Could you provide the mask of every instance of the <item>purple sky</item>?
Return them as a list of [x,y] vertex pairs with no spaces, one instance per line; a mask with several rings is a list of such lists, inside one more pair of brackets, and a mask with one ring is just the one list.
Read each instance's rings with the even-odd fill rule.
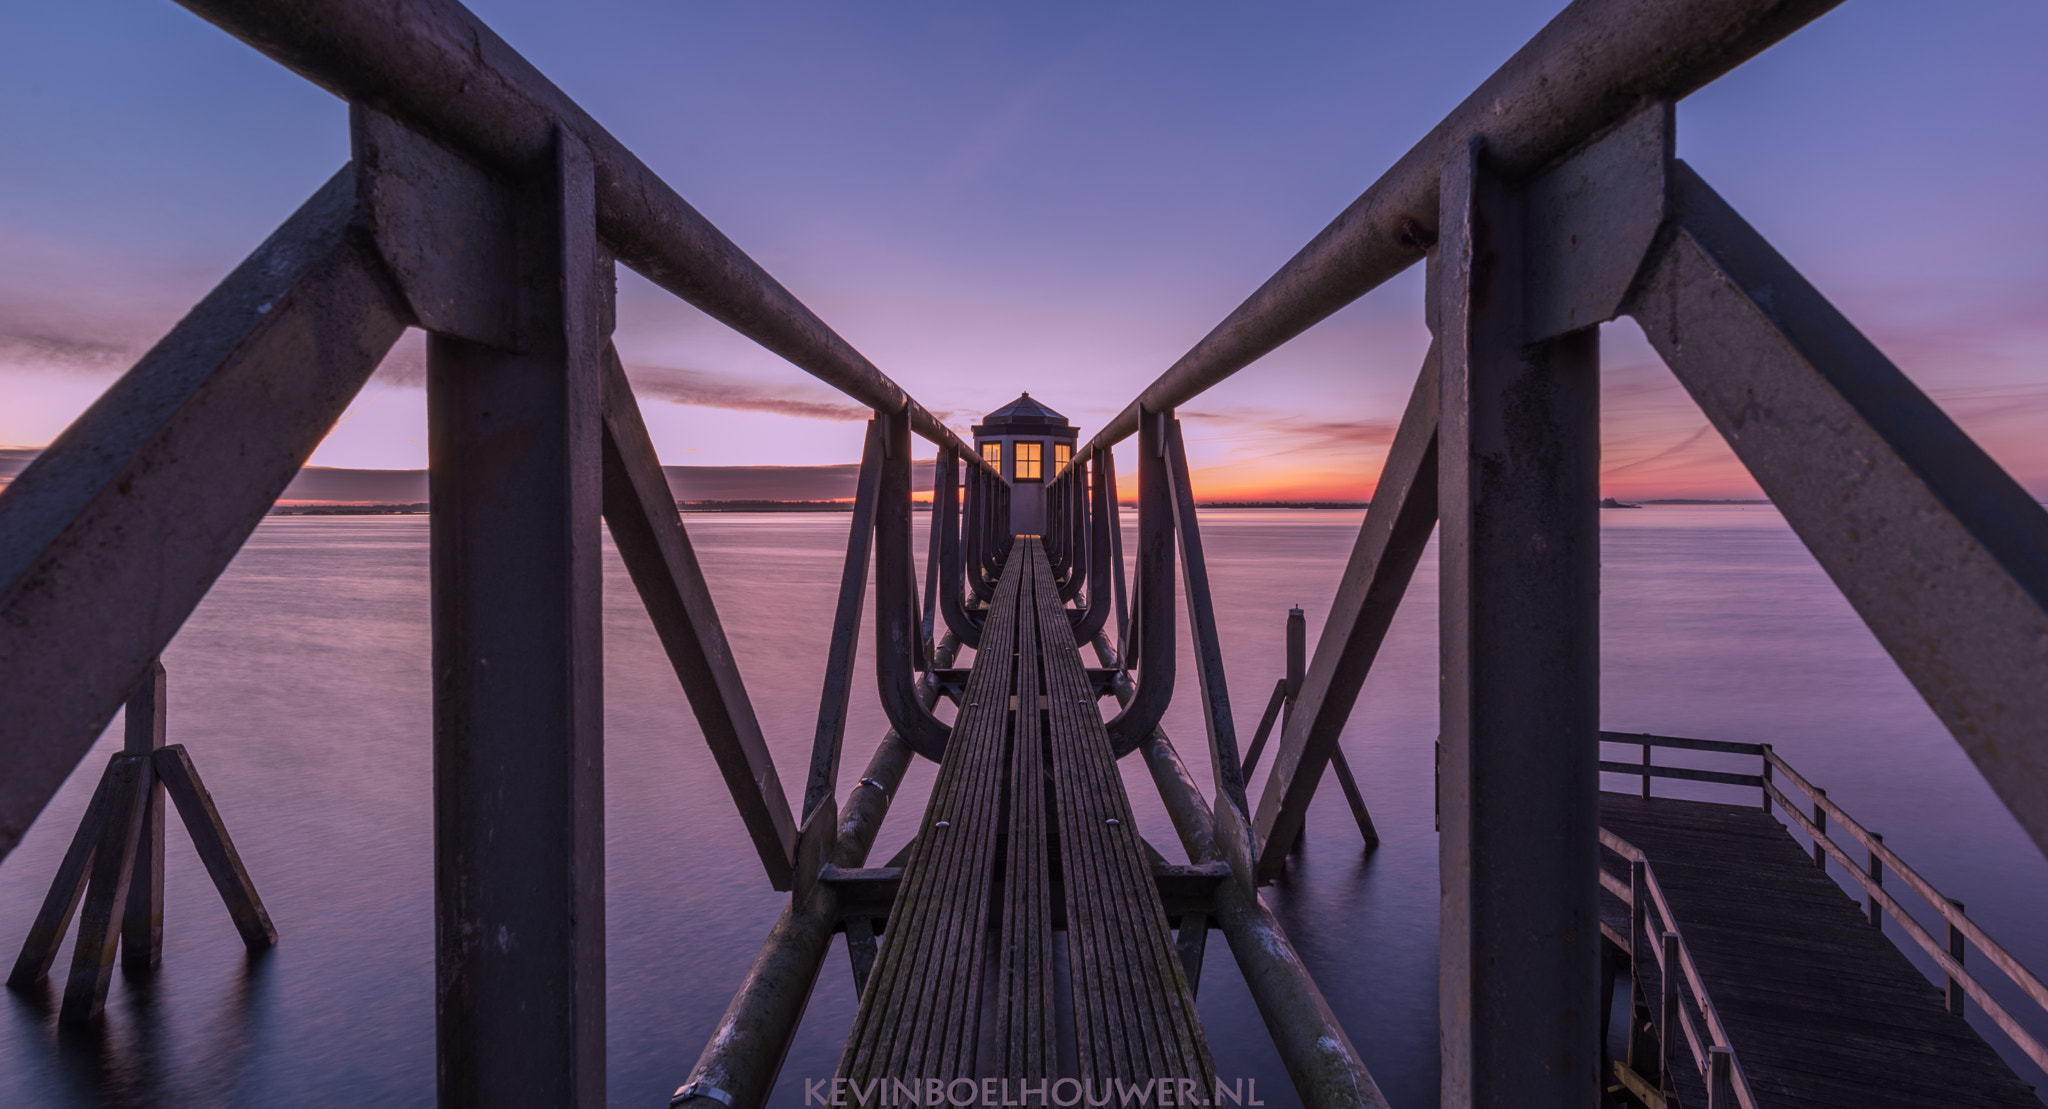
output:
[[[1467,0],[1389,5],[746,3],[497,0],[476,11],[868,356],[959,429],[1026,387],[1087,430],[1099,424],[1206,332],[1552,15],[1558,4]],[[1942,5],[1856,0],[1680,106],[1680,152],[2038,496],[2048,492],[2048,218],[2045,214],[2048,3],[2008,0]],[[41,446],[347,157],[343,105],[174,5],[154,0],[91,3],[15,6],[0,45],[0,448]],[[1385,287],[1183,410],[1204,495],[1364,495],[1425,344],[1418,271]],[[827,464],[858,458],[859,410],[812,379],[623,271],[619,337],[664,461],[673,464]],[[1753,496],[1753,487],[1626,323],[1608,330],[1606,486],[1623,495]],[[403,344],[313,460],[332,467],[411,468],[425,463],[417,337]]]

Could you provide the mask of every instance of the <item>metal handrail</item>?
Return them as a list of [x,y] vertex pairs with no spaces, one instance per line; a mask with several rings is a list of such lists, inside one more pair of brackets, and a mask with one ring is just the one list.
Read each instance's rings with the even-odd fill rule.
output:
[[593,164],[599,235],[618,260],[666,290],[868,407],[890,415],[907,412],[914,432],[995,475],[996,471],[940,420],[836,333],[569,97],[471,12],[453,0],[179,0],[185,7],[309,80],[348,101],[376,109],[502,170],[528,166],[544,155],[558,126],[572,132],[589,148]]
[[1837,6],[1835,0],[1576,0],[1542,29],[1246,300],[1142,392],[1072,456],[1078,462],[1136,433],[1140,408],[1156,412],[1174,409],[1252,363],[1419,261],[1436,241],[1441,168],[1448,153],[1481,134],[1497,172],[1511,179],[1534,172],[1582,145],[1651,100],[1680,100]]
[[[1950,979],[1959,985],[2036,1065],[2048,1071],[2048,1049],[2016,1020],[1905,908],[1857,865],[1844,850],[1810,819],[1775,785],[1767,782],[1764,788],[1783,805],[1787,814],[1830,856],[1840,862],[1870,896],[1927,952]],[[1930,901],[1950,924],[1966,935],[2035,1002],[2048,1008],[2043,983],[1952,905],[1935,893]],[[1858,825],[1852,833],[1881,859],[1925,897],[1934,889]],[[1815,802],[1844,822],[1849,819],[1824,798],[1816,797]],[[1778,769],[1793,773],[1779,762]]]
[[[1603,827],[1599,832],[1602,845],[1631,863],[1642,864],[1645,889],[1638,892],[1602,867],[1599,873],[1603,887],[1632,906],[1632,916],[1640,921],[1648,945],[1659,966],[1660,974],[1668,977],[1670,969],[1665,963],[1659,936],[1666,933],[1675,936],[1680,971],[1692,992],[1693,1001],[1708,1029],[1706,1043],[1683,1006],[1678,1011],[1679,1026],[1695,1066],[1703,1080],[1711,1083],[1712,1049],[1724,1050],[1730,1058],[1732,1084],[1741,1109],[1758,1109],[1738,1058],[1690,953],[1682,932],[1644,852]],[[1639,911],[1644,904],[1656,908],[1660,927],[1652,929],[1647,915]],[[1669,1030],[1660,1030],[1660,1036],[1668,1038]],[[1670,1044],[1665,1044],[1665,1052],[1668,1059]]]
[[[1994,1023],[2037,1065],[2048,1071],[2048,1048],[2013,1016],[1942,943],[1914,918],[1873,873],[1903,879],[1960,937],[1976,947],[2044,1012],[2048,1012],[2048,985],[1977,925],[1963,910],[1893,851],[1782,758],[1771,745],[1602,731],[1600,741],[1644,746],[1646,754],[1643,766],[1601,762],[1602,771],[1644,776],[1646,790],[1649,777],[1674,777],[1759,787],[1767,807],[1775,800],[1792,823],[1813,840],[1824,856],[1837,860],[1883,913],[1888,913],[1954,984],[1979,1004]],[[1646,752],[1653,747],[1700,750],[1760,757],[1764,761],[1761,775],[1717,774],[1649,765]],[[1859,865],[1829,833],[1838,828],[1868,852],[1869,866]],[[1817,817],[1808,817],[1779,784],[1786,781],[1813,804]],[[1610,837],[1603,829],[1603,844]]]

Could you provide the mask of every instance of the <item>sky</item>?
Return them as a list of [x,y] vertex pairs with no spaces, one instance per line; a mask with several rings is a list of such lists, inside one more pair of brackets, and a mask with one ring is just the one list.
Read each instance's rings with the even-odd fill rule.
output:
[[[850,342],[958,430],[1027,389],[1090,433],[1206,333],[1558,11],[1557,0],[1438,0],[1411,4],[672,0],[477,0],[476,12]],[[2048,495],[2048,170],[2047,5],[2037,0],[1853,0],[1680,105],[1678,152],[2037,497]],[[348,157],[344,105],[176,5],[160,0],[82,0],[67,4],[10,3],[0,62],[0,449],[44,446]],[[1427,342],[1418,266],[1180,410],[1203,499],[1368,497]],[[617,339],[663,462],[681,466],[840,466],[859,459],[860,406],[622,269]],[[1603,493],[1626,497],[1752,498],[1761,494],[1630,323],[1603,332]],[[426,464],[422,340],[404,339],[311,460],[326,467],[405,470]]]

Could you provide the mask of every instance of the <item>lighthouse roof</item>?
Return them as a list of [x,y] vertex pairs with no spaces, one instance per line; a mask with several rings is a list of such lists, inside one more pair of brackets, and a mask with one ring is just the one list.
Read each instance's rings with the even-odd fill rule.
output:
[[972,431],[979,436],[997,436],[1038,433],[1064,437],[1076,435],[1076,431],[1064,416],[1030,397],[1028,392],[1008,404],[988,414]]

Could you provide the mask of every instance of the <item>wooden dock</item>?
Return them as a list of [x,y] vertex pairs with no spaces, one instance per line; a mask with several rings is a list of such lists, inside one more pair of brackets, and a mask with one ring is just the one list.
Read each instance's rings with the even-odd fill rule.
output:
[[[1601,826],[1642,851],[1655,875],[1759,1107],[1853,1106],[1869,1109],[1923,1109],[1927,1107],[2040,1109],[2042,1103],[1964,1019],[1948,1010],[1942,995],[1770,814],[1757,807],[1602,793]],[[1663,981],[1645,929],[1636,929],[1632,953],[1639,1015],[1656,1013]],[[1673,1066],[1679,1104],[1689,1108],[1709,1104],[1697,1067]],[[1631,931],[1629,907],[1610,891],[1602,897],[1603,924],[1621,935]]]
[[1215,1070],[1166,912],[1048,561],[1036,538],[1019,538],[996,591],[936,784],[900,878],[877,962],[867,982],[840,1068],[857,1092],[874,1091],[877,1080],[1011,1080],[1043,1089],[1048,1081],[1070,1076],[1105,1092],[1116,1080],[1134,1086],[1187,1081],[1206,1098],[1215,1086]]

